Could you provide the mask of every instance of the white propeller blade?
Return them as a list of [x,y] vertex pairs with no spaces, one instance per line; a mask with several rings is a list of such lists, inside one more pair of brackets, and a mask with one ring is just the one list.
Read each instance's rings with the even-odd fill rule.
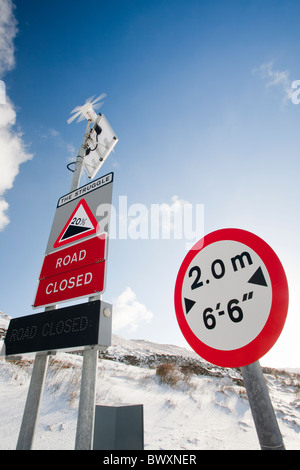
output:
[[99,109],[102,105],[104,103],[97,103],[108,95],[104,94],[106,93],[103,93],[93,100],[94,96],[91,97],[86,100],[85,104],[81,106],[77,106],[72,110],[70,114],[74,114],[67,121],[69,125],[74,120],[78,117],[77,122],[80,122],[85,119],[90,119],[87,115],[88,112],[92,112],[95,109]]

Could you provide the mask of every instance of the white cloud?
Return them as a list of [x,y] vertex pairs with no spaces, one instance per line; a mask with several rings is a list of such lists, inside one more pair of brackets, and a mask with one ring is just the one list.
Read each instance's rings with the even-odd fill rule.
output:
[[280,88],[283,94],[283,102],[286,103],[287,101],[292,99],[293,90],[292,87],[292,82],[289,77],[289,72],[285,71],[275,70],[274,67],[274,61],[270,61],[261,65],[256,69],[254,71],[255,73],[259,73],[264,80],[266,80],[266,86],[268,87],[272,86],[276,86]]
[[126,288],[120,295],[113,304],[113,327],[115,331],[125,328],[132,332],[136,330],[140,325],[144,323],[148,323],[152,320],[153,314],[147,310],[146,306],[139,302],[138,303],[136,295],[130,287],[126,287]]
[[75,161],[77,154],[77,150],[73,144],[65,141],[60,132],[55,129],[51,128],[49,128],[43,135],[44,139],[45,138],[51,137],[57,147],[65,151],[67,151],[67,158],[68,162]]
[[6,216],[6,211],[7,211],[9,206],[7,202],[2,198],[0,198],[0,230],[1,230],[9,223],[9,219],[7,215]]
[[14,126],[16,122],[16,114],[13,105],[6,96],[6,105],[0,105],[0,230],[3,230],[5,226],[10,222],[5,212],[8,210],[8,204],[3,198],[4,192],[12,188],[15,178],[19,172],[19,166],[24,162],[32,158],[34,156],[28,153],[25,145],[22,139],[22,133],[14,129]]
[[158,239],[160,236],[164,239],[170,239],[173,234],[175,238],[182,239],[182,233],[183,213],[186,205],[192,206],[189,202],[179,198],[176,194],[171,199],[172,203],[151,204],[150,210],[146,205],[140,203],[132,204],[128,210],[128,214],[121,214],[122,221],[128,223],[128,234],[131,239],[148,239],[149,235],[153,239]]
[[14,67],[15,62],[14,57],[14,44],[13,42],[17,32],[17,23],[13,12],[14,8],[12,0],[0,0],[0,76],[4,73],[10,70]]
[[161,221],[162,227],[162,232],[168,234],[168,233],[176,231],[176,223],[179,219],[181,224],[182,212],[185,204],[190,204],[189,202],[179,198],[176,194],[171,199],[172,203],[170,204],[166,203],[162,203],[159,207],[162,217]]
[[[0,230],[3,230],[5,226],[10,222],[7,214],[8,204],[3,197],[4,192],[12,188],[15,178],[19,172],[19,168],[20,164],[32,158],[34,156],[28,153],[22,138],[22,133],[15,128],[16,120],[16,113],[13,103],[6,95],[5,104],[0,104]],[[13,14],[13,5],[11,0],[0,0],[0,74],[12,69],[14,65],[14,48],[13,41],[17,31],[16,25],[16,21]]]

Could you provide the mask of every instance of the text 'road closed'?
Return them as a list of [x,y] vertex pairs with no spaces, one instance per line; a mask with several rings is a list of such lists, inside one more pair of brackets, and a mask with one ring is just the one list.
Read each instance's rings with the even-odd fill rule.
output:
[[48,295],[52,293],[62,292],[66,289],[73,289],[74,287],[78,287],[84,285],[90,284],[93,278],[92,272],[88,272],[84,274],[80,274],[77,276],[73,276],[68,279],[64,279],[59,282],[51,282],[47,285],[46,290],[46,294]]
[[104,292],[105,276],[105,261],[103,261],[57,275],[46,278],[39,281],[36,297],[33,306],[37,307],[59,303],[76,298],[98,294]]

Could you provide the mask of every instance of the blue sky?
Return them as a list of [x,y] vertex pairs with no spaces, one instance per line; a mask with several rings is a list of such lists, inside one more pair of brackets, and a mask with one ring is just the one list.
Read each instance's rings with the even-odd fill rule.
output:
[[[0,123],[2,127],[0,193],[0,309],[13,317],[30,314],[39,274],[58,198],[69,191],[72,175],[65,166],[74,159],[83,137],[85,122],[66,124],[70,111],[89,97],[106,92],[107,96],[101,109],[120,138],[117,146],[97,176],[115,171],[113,202],[117,208],[120,196],[126,196],[128,205],[141,204],[149,208],[153,204],[166,204],[170,209],[175,201],[204,205],[204,233],[227,227],[238,227],[253,232],[265,240],[278,255],[286,271],[290,290],[290,307],[285,328],[274,348],[261,360],[261,364],[300,366],[299,326],[299,191],[300,105],[291,101],[292,81],[300,79],[299,52],[299,1],[208,1],[98,1],[66,0],[50,2],[16,0],[12,3],[8,0],[0,0],[1,15],[0,42],[0,77],[5,83],[9,104],[0,106]],[[110,241],[107,286],[103,299],[118,306],[119,321],[114,331],[122,336],[186,345],[175,318],[173,295],[177,272],[186,253],[186,240],[116,239]],[[82,185],[89,180],[83,174]]]

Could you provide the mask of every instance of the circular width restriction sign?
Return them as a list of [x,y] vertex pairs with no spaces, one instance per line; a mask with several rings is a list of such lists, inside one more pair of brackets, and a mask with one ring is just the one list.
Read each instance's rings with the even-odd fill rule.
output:
[[213,364],[225,367],[241,367],[255,362],[269,351],[277,340],[284,326],[288,308],[288,286],[286,276],[280,261],[275,253],[266,242],[252,233],[238,229],[222,229],[209,234],[199,241],[187,254],[179,270],[175,287],[175,309],[178,323],[185,338],[197,354]]

